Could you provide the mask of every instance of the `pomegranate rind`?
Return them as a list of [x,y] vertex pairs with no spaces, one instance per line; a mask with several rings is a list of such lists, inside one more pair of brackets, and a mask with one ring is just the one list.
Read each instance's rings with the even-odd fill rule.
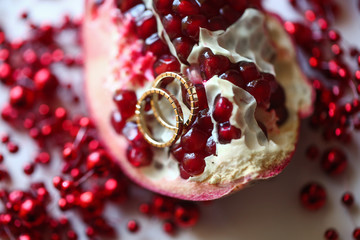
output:
[[[113,17],[117,12],[114,6],[113,0],[106,1],[98,10],[96,19],[93,16],[91,0],[86,0],[85,16],[83,26],[83,31],[85,62],[85,92],[90,113],[98,129],[99,134],[110,153],[118,163],[128,177],[141,186],[158,193],[181,199],[197,201],[213,200],[230,194],[243,188],[254,180],[265,179],[279,174],[286,166],[289,162],[294,151],[299,125],[299,119],[294,123],[292,127],[296,136],[291,143],[294,147],[287,153],[286,157],[273,166],[266,168],[263,172],[259,173],[254,177],[250,174],[246,176],[225,184],[211,184],[204,182],[191,181],[185,180],[179,177],[173,180],[155,179],[150,179],[138,168],[133,167],[126,158],[126,150],[128,143],[124,137],[116,133],[110,123],[110,115],[114,107],[111,92],[105,87],[107,75],[111,72],[111,67],[109,63],[112,59],[114,46],[111,42],[116,31],[116,22]],[[298,114],[301,115],[311,112],[311,100],[302,105],[298,110]],[[291,61],[295,64],[295,59],[290,58],[285,61]],[[273,17],[277,21],[281,29],[281,23]],[[307,84],[305,78],[302,84]],[[289,57],[287,54],[283,57]]]

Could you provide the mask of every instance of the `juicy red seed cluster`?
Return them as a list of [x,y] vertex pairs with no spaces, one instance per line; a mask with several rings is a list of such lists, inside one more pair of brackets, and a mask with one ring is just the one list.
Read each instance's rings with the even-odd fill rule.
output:
[[246,8],[251,7],[262,8],[260,2],[261,1],[235,1],[231,0],[223,1],[208,0],[204,1],[188,0],[154,0],[153,5],[155,10],[160,16],[165,29],[167,33],[174,45],[179,58],[183,63],[188,64],[187,60],[186,60],[194,45],[198,42],[199,36],[200,28],[205,28],[213,31],[220,30],[224,30],[241,17]]
[[[186,202],[162,196],[158,195],[153,198],[151,202],[142,204],[141,205],[139,211],[149,216],[155,216],[164,221],[163,227],[165,232],[171,235],[175,233],[178,228],[187,228],[192,227],[198,222],[200,215],[200,211],[197,205],[191,202]],[[144,206],[145,206],[146,210],[144,213]]]
[[212,134],[213,124],[211,120],[210,114],[207,108],[200,111],[195,122],[185,134],[181,138],[180,143],[172,147],[171,151],[176,160],[179,162],[180,172],[181,177],[185,179],[203,173],[205,166],[205,157],[216,154],[216,146]]
[[[0,153],[0,177],[3,187],[0,191],[0,203],[5,206],[0,212],[0,239],[78,239],[77,233],[73,230],[71,220],[64,217],[55,219],[48,210],[55,206],[63,212],[76,212],[86,225],[86,235],[90,238],[116,238],[116,232],[114,226],[103,217],[105,203],[114,202],[117,206],[130,197],[128,193],[129,188],[133,188],[117,165],[113,161],[98,139],[95,127],[90,118],[79,115],[72,115],[70,110],[64,107],[69,103],[63,100],[75,98],[70,85],[59,84],[64,81],[52,71],[52,63],[62,64],[68,69],[80,65],[82,61],[71,56],[67,56],[58,41],[58,36],[63,30],[74,31],[79,34],[79,22],[65,17],[62,25],[58,27],[45,25],[41,26],[31,25],[30,36],[21,41],[9,41],[0,27],[0,82],[9,89],[9,97],[8,102],[1,111],[1,118],[16,130],[28,135],[37,143],[39,151],[24,167],[24,173],[30,175],[43,165],[48,164],[52,161],[59,161],[58,175],[52,178],[53,187],[40,182],[32,183],[27,190],[10,190],[11,186],[4,180],[11,180],[12,176],[6,171],[5,166],[4,156]],[[130,118],[134,113],[134,107],[136,103],[136,97],[132,91],[124,91],[113,97],[118,108],[117,112],[124,118]],[[128,127],[124,127],[132,147],[139,148],[147,146],[138,131],[131,131]],[[5,145],[10,153],[15,153],[22,147],[7,134],[1,134],[1,143]],[[196,221],[189,221],[191,214],[186,212],[177,215],[184,221],[194,225]],[[54,158],[49,154],[57,149],[62,149],[61,158]],[[177,205],[182,206],[183,201],[177,200]],[[53,195],[52,187],[58,192]],[[187,225],[178,224],[179,227]]]
[[310,210],[317,210],[321,208],[325,205],[327,197],[326,191],[325,190],[320,184],[316,183],[309,183],[303,187],[300,193],[300,197],[302,205],[307,209]]
[[278,118],[277,124],[280,126],[288,120],[288,112],[285,105],[286,99],[284,90],[276,81],[273,75],[266,73],[261,73],[253,62],[240,62],[235,64],[230,62],[228,58],[224,56],[215,54],[209,49],[204,49],[199,56],[198,61],[199,61],[201,73],[204,80],[208,80],[217,74],[222,79],[227,80],[239,87],[247,91],[252,95],[253,95],[259,105],[269,111],[275,111]]

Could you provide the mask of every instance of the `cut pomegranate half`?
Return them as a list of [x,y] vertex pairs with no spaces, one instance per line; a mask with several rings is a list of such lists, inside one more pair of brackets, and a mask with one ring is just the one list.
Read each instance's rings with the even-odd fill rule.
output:
[[[188,200],[207,200],[216,199],[241,189],[254,180],[265,179],[277,175],[288,163],[295,149],[300,121],[299,117],[309,114],[311,110],[313,92],[298,66],[293,45],[277,17],[262,11],[260,5],[256,3],[257,11],[252,4],[219,4],[215,1],[175,0],[140,1],[124,0],[106,0],[96,7],[96,13],[94,17],[94,0],[87,0],[83,31],[85,51],[86,87],[87,102],[100,134],[108,149],[129,177],[143,187],[165,195]],[[151,88],[156,77],[166,71],[180,72],[184,78],[189,79],[196,90],[198,99],[196,118],[172,147],[155,148],[145,140],[134,121],[135,107],[135,96],[138,100],[144,92]],[[188,116],[192,99],[181,85],[171,79],[164,79],[159,88],[167,89],[180,103],[184,117]],[[155,121],[150,98],[145,98],[144,110],[151,133],[162,139],[167,136],[166,127],[151,125]],[[165,106],[161,106],[163,117],[171,119],[173,113]]]

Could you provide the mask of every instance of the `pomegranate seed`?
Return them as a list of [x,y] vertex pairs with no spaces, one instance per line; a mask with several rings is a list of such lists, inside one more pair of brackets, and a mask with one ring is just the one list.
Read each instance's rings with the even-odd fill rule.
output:
[[185,171],[190,175],[192,176],[202,174],[205,168],[205,162],[204,157],[202,154],[194,153],[187,153],[183,155],[185,156],[184,157],[182,162],[182,166]]
[[203,84],[195,84],[196,91],[198,96],[198,105],[200,110],[205,109],[209,108],[208,107],[207,99],[206,94],[205,88]]
[[205,16],[201,15],[194,15],[190,16],[186,16],[186,17],[182,19],[182,28],[181,26],[182,32],[183,34],[188,36],[195,40],[197,40],[199,36],[200,27],[205,28],[206,28],[207,20]]
[[239,72],[239,71],[231,69],[220,75],[219,78],[224,79],[229,81],[235,85],[239,87],[244,89],[246,87],[245,82],[242,78],[242,77]]
[[325,151],[322,157],[322,160],[321,165],[324,171],[329,174],[334,176],[343,173],[347,166],[347,158],[344,152],[341,150],[337,148],[333,148]]
[[113,100],[117,106],[118,109],[124,119],[127,119],[131,117],[135,114],[135,112],[137,101],[136,93],[134,91],[128,90],[117,90],[113,98]]
[[226,98],[224,97],[220,97],[220,95],[216,97],[214,105],[213,116],[214,120],[220,123],[224,122],[229,121],[230,118],[232,113],[233,107],[232,103]]
[[214,137],[209,137],[207,141],[205,151],[207,154],[208,155],[216,155],[216,144],[213,138]]
[[317,210],[323,207],[326,202],[326,194],[327,196],[325,189],[320,185],[316,183],[309,183],[302,188],[300,195],[301,202],[303,206],[309,210]]
[[218,126],[218,139],[221,144],[226,144],[230,143],[232,139],[239,139],[241,136],[241,130],[233,126],[228,122],[223,122],[225,123],[220,123]]
[[208,20],[208,29],[212,31],[223,30],[225,30],[226,29],[228,25],[225,20],[222,16],[215,16]]
[[180,162],[183,160],[184,156],[185,152],[186,153],[181,144],[178,144],[173,147],[171,151],[175,159]]
[[175,208],[173,199],[161,196],[155,196],[152,203],[153,208],[154,212],[155,215],[162,219],[169,219],[173,217],[174,208]]
[[150,165],[152,161],[153,155],[153,154],[152,150],[148,147],[134,147],[130,145],[127,151],[127,157],[130,163],[135,167],[142,167]]
[[192,176],[186,172],[181,164],[179,164],[179,168],[180,176],[182,179],[186,179],[185,180],[190,178]]
[[245,10],[248,6],[247,7],[247,2],[245,1],[231,0],[227,0],[227,1],[230,5],[233,8],[237,11],[241,13],[245,11]]
[[127,11],[138,4],[140,4],[143,2],[140,0],[116,0],[115,3],[117,7],[121,10],[121,12],[125,13]]
[[35,200],[31,199],[27,199],[21,204],[19,213],[19,217],[24,221],[25,225],[34,227],[39,225],[43,223],[45,219],[45,212],[41,203]]
[[118,134],[121,134],[124,127],[126,123],[126,119],[123,118],[121,114],[117,111],[113,111],[111,115],[111,123],[113,127]]
[[103,173],[111,164],[111,160],[108,154],[103,150],[98,150],[96,151],[91,153],[87,158],[87,165],[86,165],[88,170],[95,170],[95,172],[99,173]]
[[146,38],[145,43],[145,47],[146,51],[149,51],[153,53],[154,55],[159,56],[160,56],[168,52],[167,44],[166,46],[164,43],[159,37],[157,33],[155,33],[150,36],[151,37]]
[[147,10],[146,11],[142,13],[140,18],[138,18],[136,22],[137,30],[137,36],[143,39],[145,39],[157,31],[157,25],[156,20],[152,12],[153,11]]
[[142,214],[149,215],[150,215],[152,211],[151,206],[151,205],[147,203],[143,203],[139,206],[139,210]]
[[174,56],[165,54],[167,55],[163,55],[155,62],[154,67],[154,73],[156,77],[162,73],[171,71],[174,72],[180,72],[180,64],[178,61]]
[[355,240],[360,240],[360,228],[355,228],[353,232],[353,236]]
[[72,143],[69,143],[65,144],[62,154],[65,161],[71,161],[75,160],[78,156],[77,150],[73,144]]
[[180,37],[175,39],[174,39],[172,43],[173,43],[179,59],[182,63],[188,64],[187,59],[195,43],[189,38],[187,37]]
[[352,193],[348,192],[347,192],[343,194],[342,199],[341,199],[343,204],[348,207],[351,207],[353,205],[354,201],[354,197]]
[[174,12],[182,16],[184,16],[195,15],[199,13],[200,9],[198,5],[195,0],[174,0],[173,5],[172,7]]
[[10,65],[6,63],[0,63],[0,81],[4,83],[4,84],[11,85],[13,83],[13,79],[11,79],[11,74],[12,70]]
[[220,9],[220,13],[222,17],[226,20],[228,24],[232,24],[238,20],[241,17],[242,13],[237,11],[229,5],[225,5]]
[[55,76],[51,74],[51,73],[48,69],[44,68],[35,73],[34,80],[35,86],[38,91],[40,91],[48,96],[51,96],[54,92],[56,89],[58,85],[58,81]]
[[277,122],[276,122],[278,126],[282,126],[287,120],[289,115],[288,111],[284,105],[283,107],[279,107],[275,109],[276,115],[278,119]]
[[10,104],[14,107],[31,107],[33,104],[35,100],[35,95],[32,91],[21,86],[14,86],[10,91]]
[[181,138],[181,144],[185,151],[190,153],[194,152],[198,152],[204,149],[206,145],[207,139],[208,138],[206,134],[200,130],[196,128],[191,128],[189,131],[184,134]]
[[166,221],[163,225],[163,229],[167,234],[172,235],[175,233],[176,229],[176,227],[174,223],[170,221]]
[[256,99],[256,100],[258,104],[262,104],[264,105],[270,101],[270,86],[269,82],[262,80],[255,80],[247,84],[246,90]]
[[176,15],[168,14],[169,15],[165,15],[162,19],[163,26],[170,39],[172,40],[176,38],[181,36],[181,19],[180,17]]
[[189,204],[184,204],[175,208],[174,218],[177,225],[181,227],[193,227],[197,222],[199,218],[199,210],[196,206],[196,205],[188,203]]
[[35,169],[35,165],[30,163],[31,164],[26,164],[24,167],[24,173],[28,175],[34,174],[33,173]]
[[7,148],[10,153],[17,153],[19,149],[19,146],[16,144],[12,142],[8,142],[7,144]]
[[205,1],[201,3],[201,5],[200,9],[201,15],[203,15],[207,17],[208,18],[210,18],[218,15],[219,14],[218,9],[213,7],[211,3],[207,1]]
[[130,220],[127,225],[128,230],[133,233],[138,232],[139,228],[139,227],[138,223],[134,220]]
[[240,75],[241,75],[243,80],[245,80],[246,84],[254,80],[257,80],[261,78],[261,75],[257,67],[254,63],[250,62],[240,62],[239,65]]
[[170,13],[172,8],[172,0],[154,0],[153,3],[154,8],[157,13],[164,15]]
[[327,230],[326,231],[324,235],[325,239],[328,240],[338,240],[339,238],[338,234],[336,230],[332,228],[331,228]]
[[206,79],[208,80],[215,75],[220,75],[220,74],[225,72],[226,71],[230,68],[230,61],[227,57],[220,55],[214,55],[211,51],[210,49],[206,49],[200,54],[199,58],[200,66],[201,70],[205,76]]
[[281,86],[277,84],[274,91],[274,88],[271,89],[271,96],[270,98],[271,108],[276,108],[284,106],[286,99],[284,90]]
[[210,135],[213,129],[213,124],[211,118],[210,113],[207,108],[199,112],[198,115],[196,122],[196,127],[206,133]]

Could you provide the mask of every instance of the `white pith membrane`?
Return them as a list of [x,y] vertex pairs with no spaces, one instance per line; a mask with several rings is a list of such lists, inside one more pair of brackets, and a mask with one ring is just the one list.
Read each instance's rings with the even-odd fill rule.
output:
[[[228,57],[232,62],[247,61],[255,62],[260,71],[272,73],[285,90],[286,96],[286,106],[289,113],[288,120],[278,129],[275,114],[256,110],[256,101],[249,93],[227,81],[215,76],[205,83],[206,94],[211,113],[215,97],[219,94],[233,102],[233,111],[230,120],[231,125],[241,129],[242,135],[241,139],[232,140],[230,144],[217,144],[217,155],[207,157],[205,171],[200,175],[185,180],[180,178],[178,163],[169,153],[169,149],[154,149],[154,161],[149,167],[135,168],[126,159],[125,152],[128,144],[124,137],[116,134],[109,122],[110,114],[115,107],[112,97],[115,90],[120,88],[135,89],[138,98],[151,86],[153,77],[147,66],[152,66],[155,59],[151,54],[141,58],[132,59],[128,57],[131,51],[141,51],[142,40],[133,39],[126,33],[127,16],[120,16],[120,20],[114,21],[114,15],[120,15],[119,11],[114,9],[113,0],[108,0],[100,7],[97,19],[90,19],[88,10],[84,26],[84,34],[88,37],[94,28],[97,32],[91,41],[85,37],[87,92],[88,99],[99,99],[99,101],[88,101],[100,134],[105,141],[108,137],[117,141],[105,142],[111,153],[116,157],[127,174],[141,185],[158,192],[175,197],[194,200],[204,200],[215,199],[241,188],[251,180],[267,178],[279,173],[286,164],[294,150],[297,139],[299,121],[298,114],[310,112],[312,99],[312,91],[303,76],[296,62],[295,52],[291,41],[278,20],[253,9],[246,10],[242,17],[225,31],[212,32],[201,28],[199,45],[194,47],[188,59],[189,63],[197,63],[197,56],[204,47],[210,48],[214,54],[220,54]],[[134,71],[144,71],[147,81],[142,85],[133,86],[130,81]],[[177,94],[177,98],[181,104],[182,99],[178,84],[173,84],[167,88]],[[261,120],[268,129],[268,140],[255,120]],[[169,137],[163,127],[154,130],[158,136]],[[176,56],[170,41],[165,34],[171,52]],[[157,16],[159,32],[163,29]],[[151,1],[145,1],[148,8],[152,7]],[[125,66],[128,61],[133,63],[131,67]],[[213,136],[217,139],[215,126]],[[186,117],[186,106],[182,104]],[[181,69],[186,72],[184,64]],[[86,5],[91,6],[91,0]],[[273,57],[276,50],[276,58]]]

